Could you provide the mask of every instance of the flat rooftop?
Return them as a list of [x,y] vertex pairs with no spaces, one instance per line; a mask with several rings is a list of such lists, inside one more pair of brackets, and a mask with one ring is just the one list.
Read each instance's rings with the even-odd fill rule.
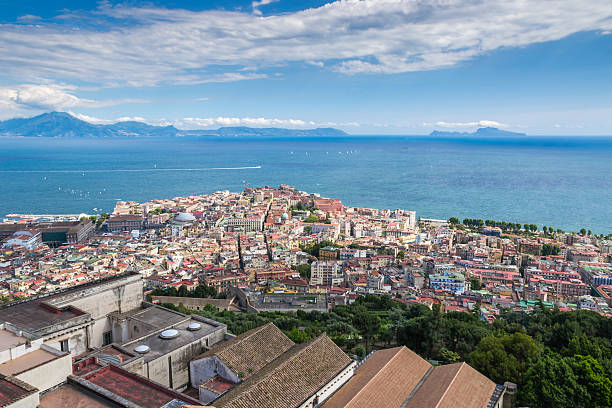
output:
[[188,319],[189,317],[177,312],[162,307],[152,306],[128,312],[120,316],[126,318],[130,321],[136,321],[140,323],[140,327],[146,330],[137,336],[142,337],[149,333],[168,327],[172,326]]
[[7,350],[16,346],[22,344],[26,343],[27,338],[25,337],[19,336],[12,332],[8,330],[4,329],[0,329],[0,350]]
[[23,355],[15,359],[7,361],[7,362],[0,364],[0,374],[14,376],[29,370],[33,368],[47,363],[61,357],[57,355],[42,349],[39,349]]
[[67,383],[41,396],[40,401],[40,406],[44,408],[63,408],[67,407],[74,408],[107,408],[105,407],[121,408],[122,406],[102,398],[92,392],[77,385]]
[[83,377],[84,379],[115,394],[144,408],[159,408],[170,402],[176,401],[177,406],[192,404],[198,404],[198,402],[186,396],[173,391],[137,375],[113,366],[108,366]]
[[62,309],[57,309],[46,306],[43,302],[50,300],[52,297],[43,297],[45,298],[36,299],[12,305],[0,310],[0,321],[8,322],[18,327],[34,333],[45,328],[83,315],[77,311],[70,308]]
[[[178,331],[178,336],[170,339],[162,339],[160,336],[161,331],[157,331],[143,338],[131,340],[121,346],[129,351],[138,354],[134,350],[137,346],[146,345],[151,349],[145,354],[143,354],[144,360],[146,362],[154,360],[161,356],[184,346],[223,328],[223,325],[216,326],[191,318],[187,320],[172,326],[172,328]],[[187,327],[192,323],[196,323],[200,324],[200,329],[195,331],[188,330]]]

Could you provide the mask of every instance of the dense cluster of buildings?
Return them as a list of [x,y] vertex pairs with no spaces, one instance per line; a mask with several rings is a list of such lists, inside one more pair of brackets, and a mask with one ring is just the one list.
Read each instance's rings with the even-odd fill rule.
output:
[[[484,319],[494,319],[501,308],[528,310],[537,303],[567,309],[586,307],[609,315],[612,287],[612,243],[592,236],[560,233],[505,234],[497,226],[475,231],[440,220],[417,219],[414,211],[376,209],[345,206],[339,201],[283,185],[277,188],[264,187],[246,188],[241,194],[222,190],[211,194],[138,203],[127,201],[117,202],[114,212],[96,227],[88,217],[73,221],[21,218],[0,225],[0,295],[7,299],[26,298],[126,272],[137,272],[144,278],[146,288],[209,285],[226,294],[238,287],[249,306],[256,310],[327,309],[337,304],[349,303],[364,293],[389,294],[398,301],[441,305],[444,310],[469,310],[479,303]],[[542,255],[544,247],[555,248],[554,255]]]

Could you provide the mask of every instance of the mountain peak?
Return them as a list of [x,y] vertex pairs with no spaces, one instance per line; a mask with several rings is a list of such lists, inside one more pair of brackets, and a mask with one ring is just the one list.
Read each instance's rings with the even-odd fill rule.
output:
[[0,135],[32,137],[84,138],[114,138],[137,137],[155,137],[176,136],[178,130],[173,127],[161,127],[153,126],[140,122],[121,122],[105,125],[96,125],[82,120],[66,112],[53,111],[29,118],[21,118],[8,120],[0,123]]

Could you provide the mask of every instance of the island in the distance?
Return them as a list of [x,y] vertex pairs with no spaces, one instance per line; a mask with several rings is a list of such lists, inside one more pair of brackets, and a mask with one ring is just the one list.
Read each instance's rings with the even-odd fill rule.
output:
[[493,127],[484,127],[478,129],[474,132],[441,131],[435,130],[430,133],[430,136],[437,137],[523,137],[528,136],[524,133],[503,130]]
[[72,138],[157,138],[180,137],[219,136],[227,137],[236,136],[285,137],[298,137],[347,136],[344,131],[332,128],[300,129],[269,128],[223,127],[213,130],[182,130],[172,126],[155,126],[136,121],[123,121],[111,124],[93,124],[82,120],[66,112],[51,112],[28,118],[16,118],[0,122],[0,136],[39,137]]

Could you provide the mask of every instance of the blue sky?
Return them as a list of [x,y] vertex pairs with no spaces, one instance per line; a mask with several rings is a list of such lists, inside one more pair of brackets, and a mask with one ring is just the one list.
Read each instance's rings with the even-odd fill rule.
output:
[[180,128],[213,128],[236,125],[308,128],[329,125],[357,134],[424,134],[436,129],[469,131],[481,126],[490,125],[532,134],[555,135],[612,135],[612,3],[608,0],[507,1],[485,0],[276,1],[103,1],[0,1],[0,119],[32,115],[51,110],[67,111],[93,123],[106,123],[130,118],[154,124],[172,124]]

